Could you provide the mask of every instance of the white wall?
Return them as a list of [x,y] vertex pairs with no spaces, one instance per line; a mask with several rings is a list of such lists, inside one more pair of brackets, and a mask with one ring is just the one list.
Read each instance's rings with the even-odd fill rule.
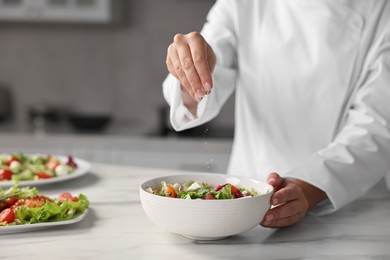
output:
[[[129,0],[125,6],[126,21],[120,25],[103,26],[93,25],[75,25],[12,23],[0,23],[0,82],[11,88],[14,99],[15,120],[18,126],[26,123],[26,108],[32,104],[39,102],[45,102],[69,109],[84,112],[114,112],[116,121],[132,125],[142,125],[153,130],[158,124],[158,108],[166,105],[162,97],[161,84],[167,73],[165,62],[166,49],[175,33],[183,33],[201,29],[208,11],[215,0]],[[233,118],[233,101],[231,100],[219,118],[213,121],[220,126],[232,126]]]

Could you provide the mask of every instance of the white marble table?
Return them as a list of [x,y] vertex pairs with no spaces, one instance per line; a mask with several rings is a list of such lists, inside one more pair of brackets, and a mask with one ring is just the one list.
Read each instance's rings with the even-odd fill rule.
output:
[[63,191],[86,194],[91,202],[90,211],[84,220],[76,224],[30,232],[4,235],[0,235],[0,259],[16,259],[20,260],[35,259],[39,260],[50,259],[180,259],[331,259],[390,259],[390,193],[381,184],[364,197],[335,214],[318,218],[309,216],[297,226],[280,230],[274,230],[257,227],[245,233],[222,240],[209,242],[193,241],[178,235],[169,233],[154,225],[145,215],[139,200],[139,184],[149,178],[162,175],[177,173],[173,171],[102,164],[93,164],[91,172],[85,176],[53,186],[42,186],[38,189],[47,194],[54,194]]

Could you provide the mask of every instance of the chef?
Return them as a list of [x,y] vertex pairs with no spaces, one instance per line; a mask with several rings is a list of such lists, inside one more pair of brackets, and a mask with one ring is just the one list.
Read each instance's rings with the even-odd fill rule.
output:
[[178,131],[201,125],[215,117],[231,94],[235,94],[235,133],[228,173],[253,177],[266,180],[276,188],[270,202],[275,206],[267,212],[261,225],[272,228],[286,227],[298,223],[308,213],[322,215],[334,212],[361,196],[377,183],[384,180],[390,171],[390,0],[250,0],[217,0],[207,16],[207,21],[200,33],[177,34],[168,49],[166,63],[170,73],[163,84],[163,94],[171,108],[170,115],[171,125]]

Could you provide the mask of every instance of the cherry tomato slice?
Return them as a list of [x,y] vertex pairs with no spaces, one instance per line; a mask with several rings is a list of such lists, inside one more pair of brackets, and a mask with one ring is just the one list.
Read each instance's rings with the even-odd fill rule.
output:
[[15,214],[13,210],[9,208],[7,208],[2,211],[1,210],[0,217],[0,222],[4,222],[9,223],[15,222],[14,221],[16,217]]
[[52,178],[53,176],[47,173],[43,172],[39,172],[35,174],[37,175],[36,176],[40,177],[38,178],[41,179],[45,179]]
[[14,205],[18,200],[18,198],[16,197],[12,197],[5,200],[5,202],[7,207],[10,207]]
[[167,186],[165,189],[165,193],[167,197],[169,197],[176,198],[177,196],[177,194],[175,190],[172,186]]
[[0,181],[3,180],[11,180],[13,173],[11,170],[5,169],[0,169]]
[[58,198],[59,202],[66,201],[64,200],[71,201],[77,202],[78,200],[78,198],[71,195],[71,193],[67,192],[65,192],[61,194]]

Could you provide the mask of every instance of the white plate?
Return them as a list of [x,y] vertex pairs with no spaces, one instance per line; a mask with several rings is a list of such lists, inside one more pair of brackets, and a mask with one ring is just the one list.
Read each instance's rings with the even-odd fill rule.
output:
[[[36,186],[42,184],[46,184],[60,182],[65,181],[79,177],[80,177],[86,174],[90,170],[91,164],[88,162],[82,159],[77,158],[73,158],[78,167],[73,173],[63,176],[50,178],[48,179],[33,180],[19,181],[19,185],[20,187],[25,186]],[[9,187],[13,186],[14,182],[15,181],[12,180],[8,181],[0,181],[0,187],[2,188]],[[58,158],[59,159],[63,162],[67,162],[68,157],[66,156],[54,155],[53,156]]]
[[5,234],[17,233],[33,231],[52,227],[65,225],[72,224],[79,222],[84,219],[88,212],[88,208],[83,214],[81,214],[75,218],[68,220],[64,221],[48,222],[44,223],[26,224],[10,226],[0,226],[0,235]]

